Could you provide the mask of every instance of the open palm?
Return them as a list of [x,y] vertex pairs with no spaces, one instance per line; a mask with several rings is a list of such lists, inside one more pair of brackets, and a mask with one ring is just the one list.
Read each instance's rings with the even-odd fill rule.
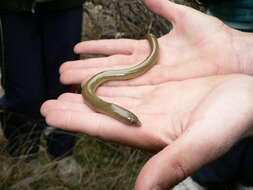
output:
[[105,115],[93,112],[84,103],[81,95],[68,93],[61,96],[56,100],[49,100],[43,104],[41,111],[49,125],[69,130],[78,131],[93,136],[99,137],[103,139],[133,146],[143,149],[160,151],[146,163],[139,176],[136,183],[136,190],[151,190],[156,184],[160,184],[165,189],[174,185],[189,175],[208,162],[218,157],[230,148],[235,142],[249,134],[252,121],[253,109],[253,104],[252,100],[253,92],[253,82],[252,78],[245,75],[228,75],[226,76],[218,76],[165,83],[156,85],[103,87],[99,88],[98,95],[105,100],[114,102],[127,108],[135,113],[140,119],[142,123],[142,127],[129,127]]
[[[204,14],[191,8],[173,3],[166,0],[152,1],[154,0],[145,0],[146,6],[156,13],[164,17],[173,24],[173,29],[167,34],[159,38],[160,55],[158,63],[146,74],[136,79],[124,82],[125,85],[143,85],[158,84],[172,80],[178,80],[218,74],[231,73],[236,73],[240,72],[239,62],[238,62],[233,43],[233,39],[234,33],[241,33],[224,25],[222,22],[215,18]],[[64,63],[60,70],[62,83],[78,83],[89,78],[93,75],[104,70],[126,68],[141,62],[147,57],[150,50],[147,40],[115,39],[117,40],[99,40],[82,42],[75,46],[75,53],[94,54],[104,54],[110,56],[102,58],[94,58]],[[111,82],[110,84],[118,85],[118,82]]]
[[[143,167],[136,181],[136,190],[153,190],[157,184],[164,189],[171,188],[205,164],[217,158],[224,153],[236,142],[246,136],[252,135],[252,125],[253,105],[252,99],[253,93],[253,79],[245,75],[220,75],[218,74],[238,73],[242,72],[234,44],[234,36],[240,32],[231,29],[214,17],[208,16],[190,8],[172,3],[166,0],[144,0],[147,7],[157,14],[161,15],[173,24],[172,31],[158,39],[160,52],[158,63],[147,73],[140,77],[129,81],[115,81],[99,88],[97,94],[104,100],[118,104],[132,111],[138,116],[142,123],[141,127],[129,127],[105,115],[94,112],[85,105],[81,95],[68,93],[61,96],[56,100],[49,100],[43,104],[41,111],[49,125],[69,130],[77,131],[107,140],[141,148],[158,151]],[[75,47],[75,53],[96,54],[104,54],[109,56],[102,58],[95,58],[64,63],[60,70],[62,83],[81,83],[100,71],[115,69],[126,68],[139,63],[147,57],[150,50],[147,40],[117,39],[119,40],[103,40],[82,42]]]

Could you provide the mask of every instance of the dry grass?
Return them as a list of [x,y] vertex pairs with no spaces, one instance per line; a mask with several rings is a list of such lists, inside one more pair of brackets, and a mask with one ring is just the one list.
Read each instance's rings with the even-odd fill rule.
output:
[[[0,190],[46,190],[52,190],[129,190],[133,189],[134,181],[139,170],[148,158],[150,154],[135,149],[101,141],[101,140],[85,136],[80,136],[74,149],[74,156],[82,168],[81,172],[82,176],[79,186],[69,186],[63,183],[58,177],[56,167],[56,161],[51,161],[45,150],[45,146],[42,142],[36,166],[33,162],[36,160],[29,162],[23,159],[14,159],[2,151],[0,158]],[[0,141],[0,146],[4,148],[5,139],[2,137]]]

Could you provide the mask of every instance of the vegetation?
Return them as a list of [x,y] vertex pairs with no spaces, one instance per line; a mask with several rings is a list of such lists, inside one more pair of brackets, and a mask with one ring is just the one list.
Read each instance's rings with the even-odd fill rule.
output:
[[[0,158],[0,190],[14,190],[18,189],[25,190],[102,190],[113,190],[117,189],[124,190],[128,190],[133,189],[134,182],[139,170],[149,157],[151,153],[144,152],[136,149],[110,143],[97,139],[86,136],[79,136],[74,151],[74,157],[81,166],[81,179],[78,183],[78,185],[70,185],[62,180],[59,176],[56,167],[57,161],[52,161],[48,156],[46,152],[45,144],[41,145],[38,158],[29,161],[25,159],[14,159],[2,151]],[[1,147],[3,147],[5,140],[1,140]]]

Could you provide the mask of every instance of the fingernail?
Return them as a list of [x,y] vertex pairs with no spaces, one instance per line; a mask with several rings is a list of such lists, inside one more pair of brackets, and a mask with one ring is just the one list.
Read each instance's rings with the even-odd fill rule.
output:
[[151,190],[162,190],[161,186],[157,185]]

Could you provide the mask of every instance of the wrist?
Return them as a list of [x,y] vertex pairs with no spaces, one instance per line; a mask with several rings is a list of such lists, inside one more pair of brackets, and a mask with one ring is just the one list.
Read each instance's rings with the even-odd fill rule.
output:
[[253,33],[237,31],[238,30],[233,30],[232,33],[233,44],[235,52],[237,59],[239,71],[241,73],[252,75],[253,75]]

